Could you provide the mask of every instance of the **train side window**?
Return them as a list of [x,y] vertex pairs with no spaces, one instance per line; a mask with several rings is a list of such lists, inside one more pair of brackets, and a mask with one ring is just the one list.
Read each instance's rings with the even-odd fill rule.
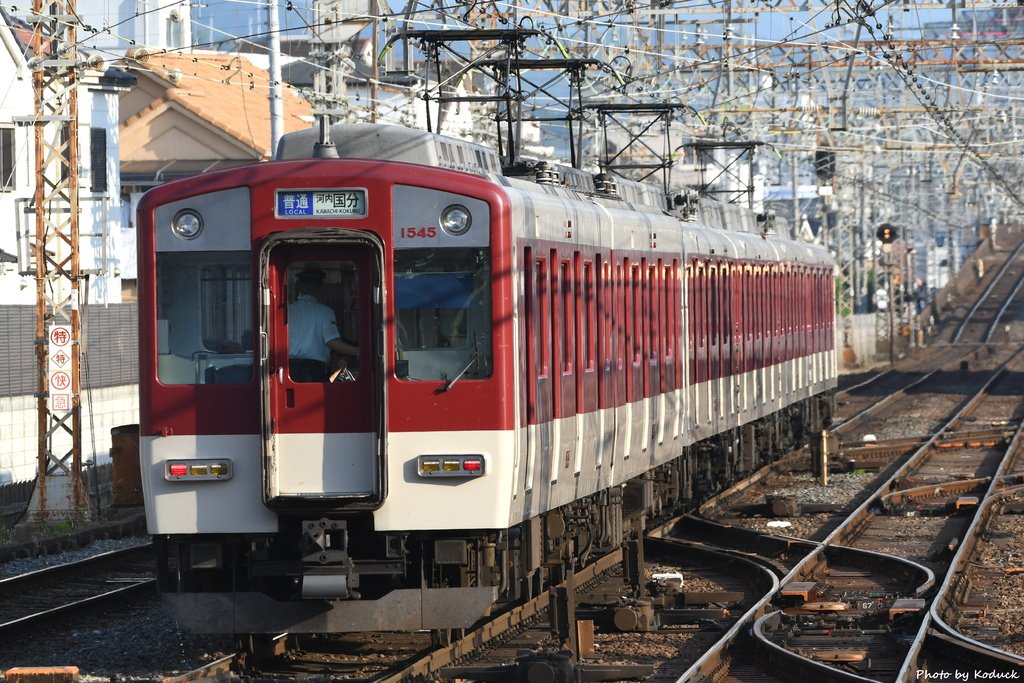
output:
[[659,276],[659,269],[657,265],[648,265],[648,293],[649,309],[646,322],[649,327],[648,341],[649,339],[648,354],[649,360],[657,362],[661,354],[661,335],[664,322],[664,314],[663,299],[661,295],[662,285]]
[[163,384],[248,383],[252,378],[253,325],[252,320],[253,300],[250,257],[248,252],[200,252],[158,253],[156,258],[157,286],[157,379]]
[[396,326],[396,359],[409,368],[403,379],[433,381],[453,378],[461,372],[464,379],[482,379],[490,376],[493,366],[490,267],[490,249],[469,247],[438,249],[402,249],[395,252],[395,274],[394,299]]
[[615,292],[616,312],[613,330],[613,341],[617,369],[624,369],[627,353],[627,343],[628,313],[627,309],[628,289],[623,264],[616,264]]
[[550,281],[548,277],[547,258],[535,258],[535,289],[537,300],[537,319],[538,347],[540,351],[538,358],[539,363],[536,369],[538,378],[545,378],[549,376],[551,366],[552,338],[550,325],[552,318],[550,295]]
[[682,304],[680,298],[680,272],[678,260],[673,260],[671,266],[666,266],[666,278],[668,285],[666,289],[666,307],[669,323],[667,331],[667,339],[666,356],[674,387],[679,388],[681,385],[682,377],[679,354],[679,346],[681,333],[680,316]]
[[764,343],[765,333],[764,329],[766,316],[765,311],[764,282],[764,273],[762,267],[759,266],[754,268],[754,304],[756,345],[755,366],[759,370],[764,364]]
[[772,336],[776,337],[782,334],[782,322],[779,315],[778,289],[779,281],[778,267],[772,266],[771,279],[771,292],[768,293],[768,297],[771,307],[771,328]]
[[599,327],[599,357],[603,364],[605,369],[611,369],[613,358],[611,345],[614,314],[612,294],[613,285],[612,280],[612,265],[606,261],[599,254],[597,270],[600,280],[598,288],[599,301],[598,305]]
[[710,336],[710,347],[716,347],[718,343],[718,332],[720,323],[717,267],[713,266],[708,270],[709,296],[709,301],[710,311],[708,323]]
[[827,303],[829,296],[827,275],[824,269],[820,269],[818,277],[819,285],[818,287],[819,295],[818,307],[819,351],[825,351],[827,348],[827,326],[826,322],[828,314],[827,309]]
[[588,372],[594,370],[596,365],[596,356],[595,351],[596,341],[595,337],[596,317],[596,273],[593,261],[583,260],[581,273],[577,283],[578,293],[578,298],[581,302],[581,307],[578,326],[580,338],[579,342],[581,371]]
[[728,265],[724,264],[720,267],[721,286],[719,291],[722,298],[720,309],[722,316],[721,322],[722,336],[721,365],[721,376],[729,376],[733,374],[731,363],[732,353],[732,305],[730,273]]
[[621,282],[622,286],[620,300],[624,302],[624,316],[623,320],[624,334],[622,342],[623,351],[620,355],[627,368],[634,363],[634,346],[636,333],[634,312],[635,304],[635,285],[633,275],[633,268],[627,259],[622,273],[624,278]]
[[573,296],[573,283],[571,261],[564,259],[559,261],[559,290],[561,305],[562,333],[560,343],[560,354],[561,372],[565,375],[572,374],[574,370],[575,346],[575,327],[576,319],[575,302]]
[[685,269],[685,284],[687,295],[687,314],[686,318],[687,324],[687,358],[690,381],[696,381],[696,351],[697,329],[697,314],[696,295],[697,285],[695,279],[693,264],[686,264]]
[[663,284],[662,289],[661,304],[663,313],[662,344],[663,355],[666,361],[672,359],[674,355],[675,317],[672,304],[675,285],[672,266],[664,265],[662,271]]
[[641,266],[633,264],[630,269],[633,307],[632,332],[631,336],[632,342],[632,350],[631,363],[635,366],[642,362],[644,340],[643,335],[644,327],[644,298],[643,273]]

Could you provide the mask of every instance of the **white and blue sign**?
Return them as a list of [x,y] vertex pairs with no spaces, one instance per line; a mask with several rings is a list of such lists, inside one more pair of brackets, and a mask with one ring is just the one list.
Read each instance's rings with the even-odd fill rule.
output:
[[276,215],[280,218],[358,218],[367,216],[366,201],[366,191],[362,189],[317,189],[313,190],[276,190]]

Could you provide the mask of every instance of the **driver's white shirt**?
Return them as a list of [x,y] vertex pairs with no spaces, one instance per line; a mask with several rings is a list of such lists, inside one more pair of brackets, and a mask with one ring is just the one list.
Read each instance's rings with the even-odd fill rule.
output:
[[295,358],[321,361],[325,363],[329,361],[330,354],[327,342],[341,337],[337,329],[335,313],[332,309],[318,302],[312,295],[304,294],[288,306],[288,330],[289,358]]

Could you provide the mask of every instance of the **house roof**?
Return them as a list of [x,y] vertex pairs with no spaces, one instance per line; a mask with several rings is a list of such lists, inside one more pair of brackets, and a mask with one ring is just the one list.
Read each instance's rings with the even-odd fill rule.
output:
[[[152,52],[136,49],[126,54],[125,67],[142,81],[149,82],[145,90],[151,99],[146,105],[127,113],[120,126],[126,134],[134,125],[152,121],[153,116],[187,113],[224,137],[224,142],[251,150],[238,159],[256,160],[272,156],[270,148],[271,131],[269,109],[269,73],[241,56],[209,52],[186,53]],[[286,133],[307,128],[312,124],[311,106],[286,86],[282,91],[283,128]]]

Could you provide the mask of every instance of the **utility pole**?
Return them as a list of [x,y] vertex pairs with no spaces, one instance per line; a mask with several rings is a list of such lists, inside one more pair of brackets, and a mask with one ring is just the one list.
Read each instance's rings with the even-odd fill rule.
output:
[[274,0],[267,0],[268,27],[269,69],[270,86],[269,93],[271,136],[271,144],[270,157],[276,156],[276,150],[283,133],[283,111],[281,89],[280,40],[280,31],[278,11],[278,3]]
[[81,348],[78,171],[78,113],[77,88],[80,68],[76,44],[77,16],[73,0],[34,0],[30,20],[34,26],[30,66],[33,70],[35,114],[32,120],[35,142],[35,234],[33,253],[37,297],[36,346],[38,365],[38,478],[29,507],[30,518],[39,521],[55,518],[82,519],[88,514],[89,504],[82,476],[80,382]]

